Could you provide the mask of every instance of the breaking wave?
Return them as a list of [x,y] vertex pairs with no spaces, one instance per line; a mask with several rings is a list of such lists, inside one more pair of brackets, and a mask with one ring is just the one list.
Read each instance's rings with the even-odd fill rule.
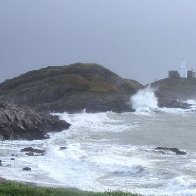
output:
[[[74,187],[79,189],[93,191],[98,191],[117,190],[140,193],[144,195],[153,195],[154,192],[160,195],[174,195],[179,193],[196,194],[196,168],[195,164],[196,156],[194,152],[195,144],[194,136],[195,132],[194,126],[195,120],[194,116],[190,118],[188,123],[179,116],[171,114],[165,113],[158,115],[147,116],[135,115],[131,112],[119,114],[110,112],[90,114],[84,112],[79,114],[70,114],[66,113],[58,114],[60,118],[69,122],[72,124],[69,130],[50,134],[50,139],[38,141],[2,141],[0,145],[0,158],[4,166],[0,168],[0,172],[1,176],[11,180],[16,180],[39,183],[43,185],[52,186]],[[156,146],[166,146],[177,147],[187,152],[187,156],[179,156],[172,153],[161,153],[154,150]],[[20,149],[30,146],[46,150],[45,156],[30,157],[21,152]],[[26,171],[22,171],[22,167],[32,167],[31,172]],[[187,141],[189,144],[191,148],[187,150]],[[173,137],[168,137],[172,130]],[[13,153],[15,161],[11,160]],[[184,132],[185,128],[189,131]]]
[[196,101],[194,100],[188,100],[183,102],[191,105],[189,109],[175,108],[159,108],[158,103],[158,99],[155,94],[155,90],[149,86],[147,88],[139,90],[135,95],[131,97],[130,101],[133,109],[135,109],[135,113],[139,115],[150,115],[154,113],[167,113],[176,114],[189,113],[196,112]]
[[138,93],[131,97],[131,102],[133,109],[135,109],[137,113],[149,113],[157,109],[158,109],[158,100],[156,96],[155,95],[154,91],[151,87],[147,87],[147,88],[139,90]]

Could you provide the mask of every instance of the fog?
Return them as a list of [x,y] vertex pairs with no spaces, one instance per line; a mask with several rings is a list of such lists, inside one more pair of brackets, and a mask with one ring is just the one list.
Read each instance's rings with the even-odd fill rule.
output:
[[196,69],[196,5],[196,0],[89,0],[19,0],[15,1],[11,0],[0,0],[0,69],[1,67],[0,81],[16,76],[30,70],[37,69],[51,65],[61,65],[79,62],[91,62],[101,64],[123,77],[137,80],[144,84],[148,83],[154,80],[167,77],[168,70],[179,68],[182,58],[187,59],[187,67]]

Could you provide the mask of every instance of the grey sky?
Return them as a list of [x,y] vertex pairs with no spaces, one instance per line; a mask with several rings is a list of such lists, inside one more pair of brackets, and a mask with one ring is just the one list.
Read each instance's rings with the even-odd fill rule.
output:
[[123,77],[135,79],[143,83],[147,83],[153,80],[166,77],[168,69],[177,69],[180,63],[182,58],[186,58],[189,67],[196,69],[196,0],[0,0],[0,69],[1,67],[0,81],[7,79],[30,70],[36,69],[50,65],[59,65],[68,64],[76,62],[92,62],[101,64],[105,66]]

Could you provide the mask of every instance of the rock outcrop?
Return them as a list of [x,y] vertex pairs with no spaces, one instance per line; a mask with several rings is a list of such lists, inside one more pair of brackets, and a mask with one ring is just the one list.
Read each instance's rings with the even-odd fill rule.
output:
[[109,70],[100,65],[94,64],[86,64],[79,63],[66,66],[52,66],[38,70],[29,72],[13,79],[5,81],[4,83],[0,84],[0,100],[9,100],[14,103],[27,105],[39,111],[46,112],[62,112],[66,111],[71,112],[77,112],[85,109],[89,112],[114,111],[117,112],[130,111],[131,107],[129,101],[130,96],[136,92],[140,85],[138,82],[125,80]]
[[176,154],[177,155],[184,155],[188,154],[184,151],[182,151],[177,148],[172,148],[162,147],[158,147],[154,149],[157,151],[163,152],[166,151],[170,151]]
[[155,93],[158,98],[160,108],[161,107],[165,107],[180,108],[185,108],[183,109],[189,108],[190,105],[188,104],[183,103],[183,101],[190,99],[196,99],[196,79],[177,78],[175,79],[167,78],[154,82],[155,83],[151,83],[151,87],[155,89]]
[[29,140],[42,139],[48,138],[47,133],[50,132],[55,132],[64,130],[69,128],[70,124],[65,122],[66,121],[59,120],[57,116],[53,116],[49,114],[40,113],[36,112],[32,109],[26,106],[17,106],[14,104],[2,102],[0,102],[0,139],[3,140],[25,139]]

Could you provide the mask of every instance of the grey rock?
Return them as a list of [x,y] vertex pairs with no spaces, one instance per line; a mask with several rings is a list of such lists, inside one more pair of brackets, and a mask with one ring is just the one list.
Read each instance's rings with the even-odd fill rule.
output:
[[45,139],[47,138],[46,133],[49,132],[54,132],[61,131],[70,127],[70,124],[65,122],[66,121],[59,120],[57,116],[53,116],[49,114],[39,113],[30,108],[26,106],[18,106],[14,104],[5,102],[0,102],[0,138],[4,140],[25,139],[30,140],[41,139]]
[[38,153],[45,153],[45,150],[38,149],[31,147],[26,147],[28,148],[24,148],[19,151],[24,152]]
[[196,79],[194,78],[190,79],[184,78],[179,78],[173,79],[169,78],[165,78],[157,81],[150,84],[152,88],[156,89],[155,90],[155,93],[158,98],[158,101],[159,107],[178,108],[188,109],[190,106],[189,104],[183,103],[184,100],[193,99],[195,99],[196,97]]
[[26,171],[31,171],[31,168],[29,167],[25,167],[21,170]]
[[61,149],[59,150],[64,150],[68,148],[64,146],[63,146],[59,148]]
[[36,155],[32,152],[28,152],[26,153],[25,154],[25,155],[30,156],[34,156]]
[[179,148],[172,148],[162,147],[158,147],[154,149],[157,150],[161,152],[162,153],[164,151],[169,151],[173,152],[177,155],[186,155],[187,153],[178,149]]

